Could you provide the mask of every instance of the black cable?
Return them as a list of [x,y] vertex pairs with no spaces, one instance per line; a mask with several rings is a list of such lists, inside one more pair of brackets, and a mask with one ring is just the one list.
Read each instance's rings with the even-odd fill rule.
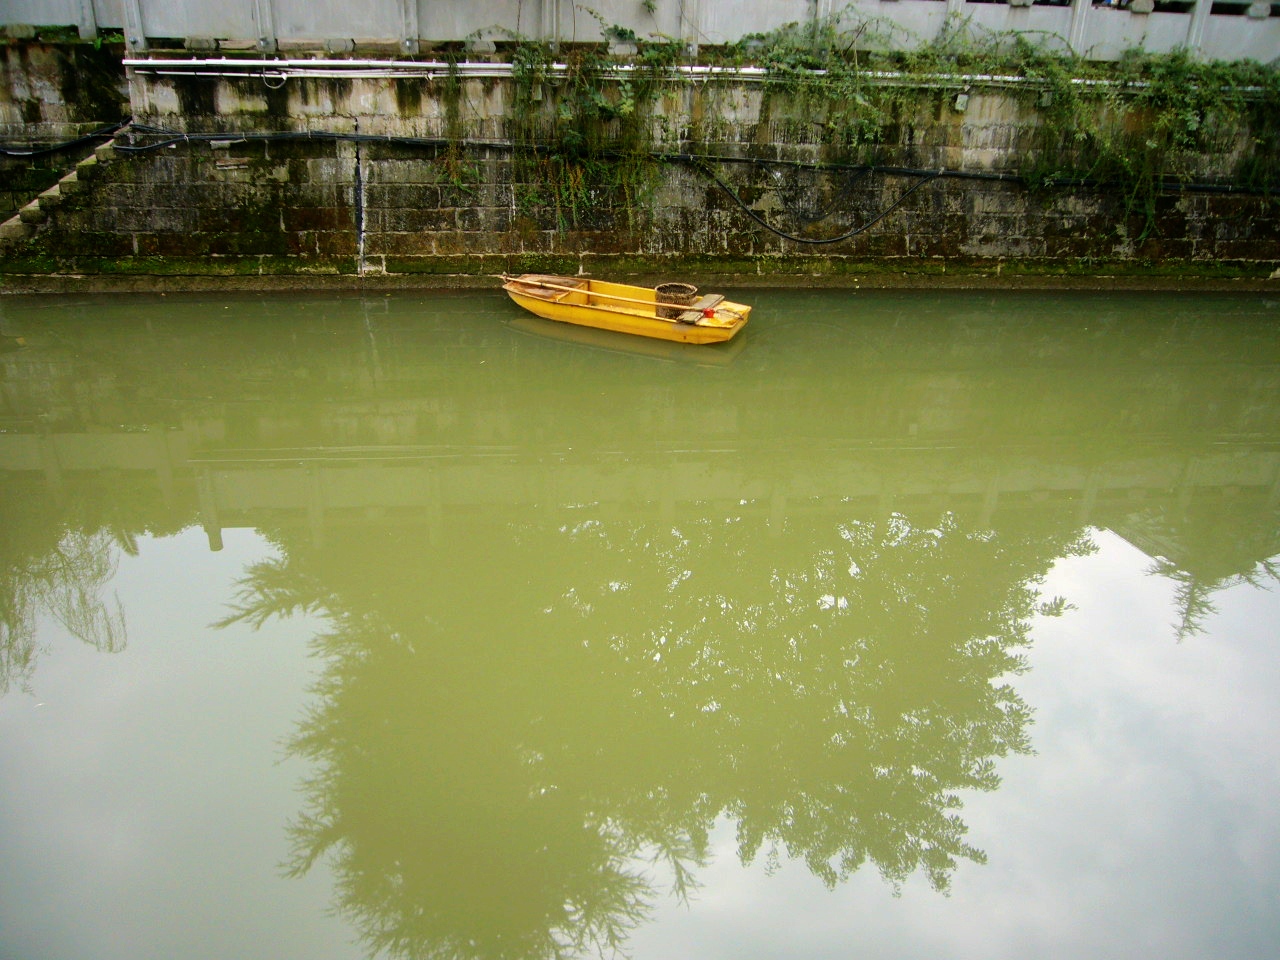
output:
[[[282,131],[259,133],[183,133],[165,130],[141,124],[133,124],[130,132],[151,136],[159,136],[165,139],[145,144],[115,144],[115,150],[128,154],[144,153],[186,142],[224,142],[229,143],[255,141],[278,142],[288,141],[351,142],[371,143],[376,142],[419,147],[438,147],[451,145],[452,141],[445,138],[418,138],[380,135],[315,131]],[[470,141],[468,145],[500,147],[509,145],[498,142],[487,143],[479,141]]]
[[[460,142],[450,138],[427,138],[318,131],[281,131],[257,133],[181,133],[133,123],[129,130],[140,134],[167,138],[158,142],[134,145],[116,144],[115,149],[127,153],[141,153],[186,142],[295,141],[346,141],[421,147],[449,147],[457,145],[509,151],[521,148],[537,153],[555,154],[556,147],[538,144],[517,144],[509,140],[468,140]],[[897,176],[981,180],[1027,185],[1030,179],[1019,174],[984,171],[969,171],[823,162],[777,160],[726,155],[677,153],[654,149],[647,156],[659,162],[679,161],[695,165],[708,162],[765,166],[786,166],[815,170],[854,170]],[[1233,185],[1160,180],[1160,189],[1175,191],[1259,195],[1269,196],[1280,193],[1280,186],[1258,188]],[[1103,188],[1115,185],[1113,181],[1084,178],[1051,178],[1039,182],[1046,187],[1068,187]],[[622,154],[605,151],[599,155],[604,158],[621,158]]]
[[7,145],[0,145],[0,155],[15,157],[35,157],[64,151],[96,140],[113,136],[130,123],[130,118],[115,124],[106,126],[96,131],[71,140],[43,147],[29,147],[21,149]]
[[927,183],[943,175],[946,171],[929,171],[906,190],[892,203],[878,214],[858,227],[836,237],[819,239],[802,237],[787,233],[771,225],[752,209],[713,171],[703,163],[699,168],[735,201],[742,210],[758,224],[781,238],[795,242],[813,245],[832,244],[847,240],[864,232],[885,217],[904,202],[910,195]]
[[[689,164],[721,188],[754,222],[783,239],[802,244],[819,245],[839,243],[865,232],[896,209],[920,188],[938,178],[966,179],[1030,185],[1027,178],[1017,174],[977,171],[931,170],[916,168],[819,162],[772,160],[736,156],[677,153],[649,151],[649,157],[658,162],[677,162]],[[918,179],[887,207],[863,224],[836,237],[815,239],[791,234],[773,226],[755,211],[710,167],[710,163],[745,164],[767,167],[790,167],[807,170],[854,171]],[[138,154],[190,142],[307,141],[373,143],[422,148],[449,148],[459,144],[452,138],[427,138],[318,131],[285,131],[250,133],[180,133],[142,124],[131,124],[130,133],[164,138],[147,144],[115,144],[115,150],[128,154]],[[1248,188],[1227,184],[1184,183],[1177,181],[1160,181],[1159,189],[1192,192],[1259,195],[1269,195],[1280,190]],[[1113,183],[1086,178],[1049,178],[1040,183],[1046,187],[1106,188]],[[512,151],[520,146],[509,140],[497,141],[467,140],[461,146]],[[542,154],[555,154],[555,148],[547,145],[525,144],[523,148]],[[623,155],[605,151],[601,157],[617,159]],[[108,129],[112,134],[130,124],[126,122]],[[104,135],[102,131],[81,140]]]

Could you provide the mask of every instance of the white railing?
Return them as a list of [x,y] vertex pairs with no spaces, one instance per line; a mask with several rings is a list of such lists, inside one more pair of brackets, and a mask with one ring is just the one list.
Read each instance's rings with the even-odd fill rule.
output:
[[806,24],[838,18],[842,29],[868,46],[878,43],[904,50],[936,39],[946,30],[962,28],[977,36],[1010,32],[1034,35],[1050,46],[1100,60],[1114,59],[1133,47],[1161,53],[1185,47],[1205,59],[1274,61],[1280,58],[1280,0],[1274,6],[1265,0],[1118,0],[1115,5],[1087,0],[852,0],[676,0],[365,0],[355,5],[346,0],[74,0],[5,0],[0,16],[5,24],[71,24],[87,38],[105,29],[123,29],[131,54],[142,53],[157,39],[184,41],[198,49],[251,47],[263,52],[305,48],[343,51],[356,44],[394,44],[400,53],[415,54],[435,43],[469,40],[480,46],[518,36],[563,43],[600,41],[602,23],[642,39],[658,36],[680,40],[691,48],[732,42],[791,23]]

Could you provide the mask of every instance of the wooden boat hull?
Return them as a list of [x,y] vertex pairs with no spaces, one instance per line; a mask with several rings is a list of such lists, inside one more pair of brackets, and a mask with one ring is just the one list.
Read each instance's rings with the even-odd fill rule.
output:
[[670,341],[694,344],[720,343],[729,340],[745,326],[751,309],[748,305],[733,303],[717,298],[718,302],[702,311],[682,311],[688,322],[662,316],[659,308],[668,306],[658,303],[655,289],[592,279],[527,274],[517,277],[505,277],[503,287],[516,304],[544,319]]
[[719,367],[731,364],[746,346],[746,338],[738,338],[706,350],[694,349],[692,345],[646,337],[629,336],[612,331],[574,324],[551,321],[522,311],[510,319],[507,324],[512,330],[549,342],[568,344],[618,356],[703,367]]

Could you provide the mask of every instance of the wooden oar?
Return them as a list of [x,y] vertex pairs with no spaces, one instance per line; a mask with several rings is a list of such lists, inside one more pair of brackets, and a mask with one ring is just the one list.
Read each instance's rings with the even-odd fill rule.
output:
[[[634,298],[592,291],[586,288],[574,287],[547,282],[524,279],[520,277],[511,277],[508,281],[526,285],[569,292],[581,293],[587,296],[653,307],[662,306],[668,306],[674,308],[680,307],[685,310],[690,309],[680,305]],[[665,317],[659,317],[659,319],[670,319]]]

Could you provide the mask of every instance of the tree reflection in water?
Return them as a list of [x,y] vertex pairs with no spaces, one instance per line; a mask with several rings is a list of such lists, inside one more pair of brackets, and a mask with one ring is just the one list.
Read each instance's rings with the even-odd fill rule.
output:
[[1224,500],[1207,508],[1199,503],[1172,516],[1152,508],[1130,519],[1129,531],[1152,558],[1150,573],[1166,578],[1174,584],[1173,605],[1176,612],[1172,628],[1178,643],[1202,633],[1208,620],[1218,612],[1213,597],[1228,588],[1246,583],[1263,590],[1280,580],[1280,567],[1277,563],[1277,542],[1280,532],[1274,501],[1261,511],[1254,502]]
[[[218,544],[224,525],[274,530],[283,560],[254,569],[234,618],[256,623],[303,608],[328,618],[314,708],[292,744],[317,770],[295,833],[297,872],[323,857],[337,869],[337,903],[374,949],[405,957],[556,957],[620,945],[670,875],[679,894],[695,885],[713,823],[735,823],[741,859],[797,857],[829,885],[870,864],[895,886],[917,873],[943,891],[959,862],[981,860],[958,815],[963,790],[995,788],[999,757],[1028,748],[1028,708],[1011,687],[1048,565],[1089,548],[1081,529],[1106,529],[1143,551],[1176,586],[1181,637],[1211,614],[1210,595],[1241,578],[1275,577],[1279,346],[1262,301],[1249,297],[841,293],[760,291],[761,326],[750,349],[715,370],[519,335],[476,297],[355,298],[87,302],[19,312],[31,345],[6,365],[0,476],[0,678],[21,685],[38,653],[32,618],[59,609],[68,629],[109,649],[120,643],[105,594],[110,567],[135,537],[202,524]],[[862,506],[881,496],[912,506],[900,513]],[[795,506],[777,529],[759,515]],[[670,521],[615,520],[667,509]],[[687,503],[695,487],[715,505]],[[762,497],[737,512],[738,495]]]
[[120,552],[136,553],[135,537],[118,525],[100,525],[101,518],[70,520],[62,513],[85,512],[48,503],[48,498],[27,497],[21,483],[7,476],[0,494],[0,583],[0,696],[15,688],[27,688],[38,660],[37,619],[43,612],[59,622],[70,635],[104,652],[117,653],[127,645],[125,615],[116,594],[107,600],[103,594],[116,572]]
[[1038,607],[1038,583],[1052,561],[1093,549],[1069,522],[998,534],[967,526],[949,512],[926,524],[898,512],[878,519],[793,518],[773,536],[761,517],[693,518],[669,524],[605,521],[585,509],[562,512],[555,523],[477,524],[434,550],[408,528],[316,547],[286,533],[287,557],[252,569],[227,624],[308,609],[325,613],[332,627],[316,640],[325,665],[315,704],[290,747],[316,764],[305,813],[294,826],[295,874],[326,856],[336,869],[338,908],[355,924],[370,951],[402,957],[487,958],[566,957],[621,947],[656,895],[657,873],[673,875],[677,896],[693,888],[717,818],[736,821],[740,859],[798,857],[830,887],[869,862],[894,886],[920,871],[941,892],[959,860],[983,861],[958,814],[961,790],[997,787],[996,758],[1028,750],[1029,709],[1007,680],[1020,671],[1032,614],[1061,610],[1061,601]]

